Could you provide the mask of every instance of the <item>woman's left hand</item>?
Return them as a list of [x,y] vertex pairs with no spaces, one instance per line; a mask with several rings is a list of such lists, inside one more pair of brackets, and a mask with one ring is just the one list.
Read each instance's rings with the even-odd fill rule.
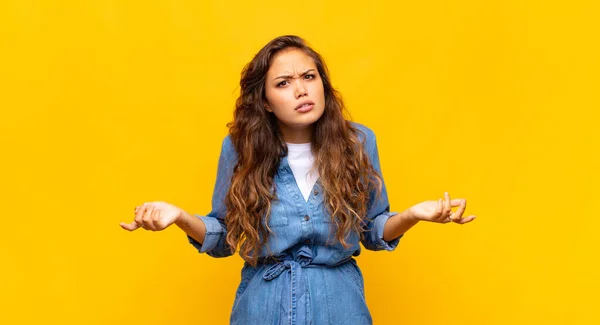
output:
[[[477,218],[473,215],[463,218],[462,216],[466,208],[466,199],[457,199],[451,200],[449,195],[446,191],[444,194],[444,199],[439,199],[436,201],[426,201],[418,204],[408,209],[409,215],[415,220],[442,223],[454,222],[460,224],[465,224]],[[458,207],[457,212],[452,212],[452,207]]]

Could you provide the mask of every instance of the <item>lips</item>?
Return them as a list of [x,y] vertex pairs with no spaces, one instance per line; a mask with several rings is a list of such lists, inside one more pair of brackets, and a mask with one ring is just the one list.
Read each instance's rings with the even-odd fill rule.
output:
[[297,110],[302,109],[306,109],[311,106],[314,105],[314,102],[310,101],[304,101],[298,105],[295,109]]

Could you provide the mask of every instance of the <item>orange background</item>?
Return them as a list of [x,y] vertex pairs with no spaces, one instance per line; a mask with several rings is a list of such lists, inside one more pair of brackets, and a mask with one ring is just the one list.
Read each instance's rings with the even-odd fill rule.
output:
[[221,260],[198,254],[175,226],[161,233],[123,231],[117,223],[133,219],[133,207],[146,201],[165,200],[198,215],[208,213],[220,145],[232,113],[241,69],[266,42],[279,35],[296,34],[305,38],[328,61],[334,85],[341,91],[354,120],[372,128],[378,137],[382,166],[394,212],[425,200],[436,199],[446,192],[469,200],[467,211],[479,217],[466,226],[423,223],[409,231],[395,252],[366,252],[357,259],[365,275],[367,301],[376,324],[590,324],[600,322],[597,307],[600,286],[598,261],[599,118],[598,8],[594,1],[369,1],[246,2],[242,1],[54,1],[4,0],[0,2],[0,199],[1,223],[0,232],[0,324],[227,324],[242,261],[238,256]]

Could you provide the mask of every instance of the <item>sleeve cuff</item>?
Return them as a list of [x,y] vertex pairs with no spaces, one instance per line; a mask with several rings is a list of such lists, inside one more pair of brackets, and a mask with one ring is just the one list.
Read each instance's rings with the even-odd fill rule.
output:
[[204,253],[210,251],[216,247],[223,233],[223,228],[217,219],[213,217],[194,215],[204,222],[206,229],[205,237],[202,244],[195,240],[195,239],[188,235],[187,236],[189,243],[193,245],[200,253]]
[[400,240],[404,235],[403,234],[396,238],[390,241],[383,240],[383,236],[385,224],[390,217],[396,215],[396,212],[386,212],[376,217],[374,221],[374,234],[376,234],[376,238],[374,238],[374,242],[378,250],[382,250],[393,251],[397,246]]

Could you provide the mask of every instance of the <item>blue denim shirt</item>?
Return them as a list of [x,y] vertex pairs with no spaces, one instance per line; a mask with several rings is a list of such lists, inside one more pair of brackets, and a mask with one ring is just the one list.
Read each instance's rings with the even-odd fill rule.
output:
[[[358,233],[351,233],[347,241],[351,246],[346,248],[331,239],[332,219],[325,206],[320,181],[316,182],[307,202],[302,195],[285,156],[281,161],[274,179],[277,198],[272,204],[269,225],[273,233],[258,258],[268,257],[270,252],[279,262],[262,263],[255,267],[245,263],[242,269],[241,282],[236,293],[230,321],[235,324],[372,324],[371,318],[364,299],[364,288],[362,275],[353,257],[359,255],[361,250],[360,243],[368,250],[394,250],[402,236],[388,242],[383,240],[384,226],[389,217],[397,213],[390,212],[385,182],[379,197],[372,193],[367,215],[366,229],[362,241]],[[218,166],[217,177],[212,200],[212,211],[205,216],[196,215],[206,224],[206,235],[202,245],[188,235],[188,240],[200,252],[215,257],[225,257],[233,254],[227,247],[225,238],[227,231],[224,220],[226,210],[224,201],[237,158],[231,139],[228,135],[223,141]],[[352,124],[364,133],[366,151],[375,170],[381,175],[381,171],[375,135],[372,130],[358,123]]]

